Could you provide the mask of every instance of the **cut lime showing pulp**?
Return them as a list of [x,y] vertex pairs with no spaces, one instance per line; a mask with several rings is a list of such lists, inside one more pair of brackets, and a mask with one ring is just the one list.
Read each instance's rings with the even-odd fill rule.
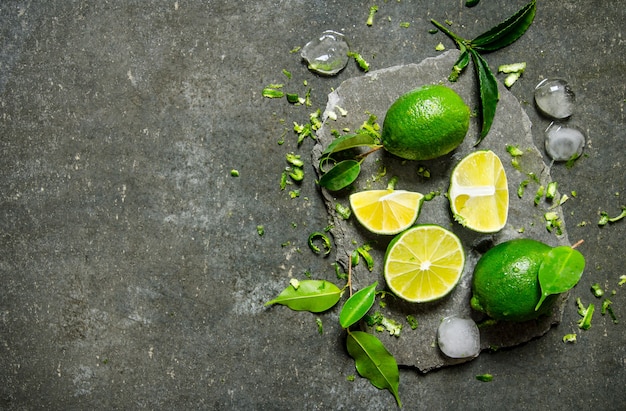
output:
[[449,191],[450,206],[455,219],[465,227],[478,232],[491,233],[499,231],[505,226],[507,220],[509,204],[509,197],[507,179],[501,160],[496,154],[488,150],[474,152],[462,159],[452,172]]
[[462,274],[465,261],[465,256],[462,244],[456,235],[442,227],[437,225],[419,225],[405,231],[394,238],[389,245],[385,256],[384,269],[384,276],[388,286],[398,297],[411,302],[426,302],[436,300],[445,296],[456,286]]
[[384,190],[369,190],[355,193],[350,196],[350,203],[353,213],[362,226],[373,233],[380,234],[391,235],[399,233],[410,227],[415,221],[419,215],[424,196],[420,193],[401,190],[386,189]]

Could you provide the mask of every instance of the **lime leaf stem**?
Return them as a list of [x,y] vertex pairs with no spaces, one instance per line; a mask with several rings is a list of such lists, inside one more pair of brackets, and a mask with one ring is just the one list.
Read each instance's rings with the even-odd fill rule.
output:
[[533,22],[536,12],[536,0],[532,1],[506,20],[491,29],[471,40],[466,39],[453,32],[436,20],[431,19],[432,24],[456,42],[461,52],[460,56],[455,64],[449,77],[449,82],[455,82],[467,64],[470,56],[475,66],[479,82],[482,123],[480,135],[475,145],[479,144],[489,132],[494,119],[499,96],[496,79],[486,62],[479,52],[491,52],[505,47],[513,43],[523,35]]
[[469,40],[463,38],[459,36],[437,21],[433,19],[431,19],[431,23],[434,25],[445,34],[449,37],[456,42],[460,49],[463,51],[465,47],[469,44]]

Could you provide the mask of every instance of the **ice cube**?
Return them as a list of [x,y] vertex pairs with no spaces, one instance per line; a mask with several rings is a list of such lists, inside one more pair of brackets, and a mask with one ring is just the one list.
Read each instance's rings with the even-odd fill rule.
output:
[[534,95],[536,104],[540,111],[547,116],[556,119],[562,119],[572,116],[575,96],[569,85],[565,80],[559,79],[545,79],[536,86]]
[[585,136],[582,131],[575,127],[571,126],[566,126],[556,123],[551,123],[545,131],[545,149],[550,158],[556,161],[566,161],[577,158],[582,154],[585,144]]
[[334,75],[341,71],[347,64],[349,59],[348,55],[349,47],[343,34],[332,30],[326,30],[319,37],[307,43],[301,50],[301,56],[308,64],[310,70],[323,75]]
[[470,358],[478,356],[480,352],[480,335],[479,330],[476,324],[473,320],[454,316],[450,316],[443,319],[438,328],[437,335],[437,339],[440,350],[448,357],[453,358]]

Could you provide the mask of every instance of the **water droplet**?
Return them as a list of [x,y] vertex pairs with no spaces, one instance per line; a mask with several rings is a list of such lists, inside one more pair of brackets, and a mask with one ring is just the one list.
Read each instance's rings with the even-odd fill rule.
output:
[[534,95],[537,106],[542,113],[549,117],[556,119],[563,119],[571,116],[573,112],[573,108],[575,99],[575,95],[566,81],[561,79],[545,79],[536,86]]
[[566,126],[556,123],[551,123],[545,131],[545,148],[548,155],[555,161],[566,161],[577,158],[582,154],[585,143],[585,136],[581,130],[576,127]]
[[319,37],[307,43],[301,50],[301,56],[308,64],[309,69],[319,74],[328,75],[334,75],[340,72],[347,64],[349,59],[347,54],[350,49],[343,34],[330,30],[326,30]]

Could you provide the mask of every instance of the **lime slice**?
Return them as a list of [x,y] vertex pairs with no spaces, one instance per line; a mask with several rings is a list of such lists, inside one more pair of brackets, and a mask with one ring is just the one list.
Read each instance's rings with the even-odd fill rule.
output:
[[368,230],[377,234],[393,235],[401,232],[413,225],[419,214],[424,197],[421,193],[400,190],[386,189],[384,190],[371,190],[354,193],[350,197],[350,204],[353,212],[358,221]]
[[457,284],[462,274],[465,261],[465,254],[459,238],[453,233],[438,225],[419,225],[405,231],[394,238],[389,245],[385,256],[384,269],[384,276],[388,286],[398,297],[411,302],[425,302],[437,300],[448,294]]
[[499,231],[505,226],[508,214],[509,198],[507,179],[501,160],[496,154],[488,150],[473,152],[460,161],[452,172],[449,191],[449,199],[452,212],[456,221],[468,228],[477,232],[490,233]]

